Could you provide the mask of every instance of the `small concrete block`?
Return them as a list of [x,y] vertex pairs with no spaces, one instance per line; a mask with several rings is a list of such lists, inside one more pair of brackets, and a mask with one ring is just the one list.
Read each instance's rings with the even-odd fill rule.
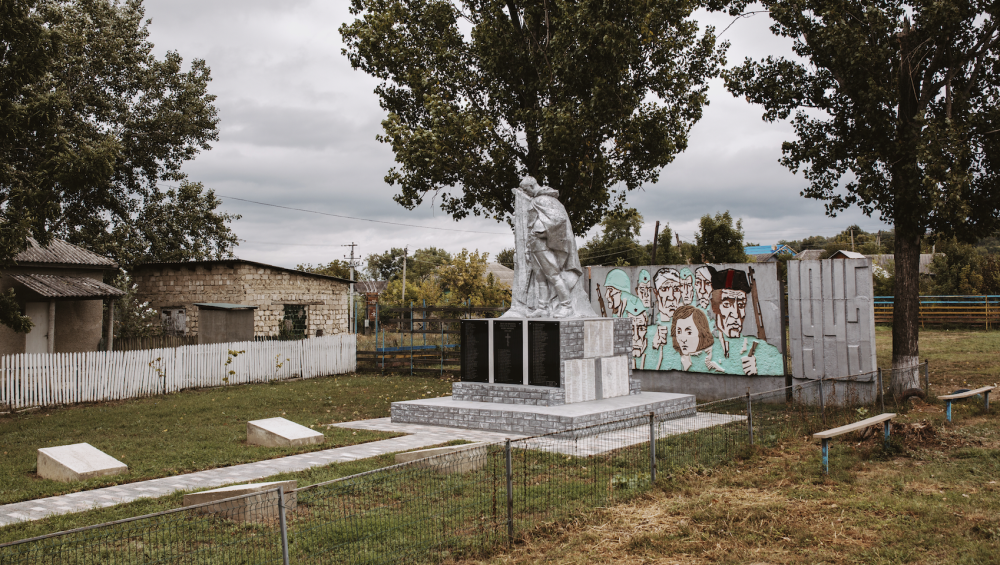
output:
[[70,445],[38,449],[37,460],[37,473],[44,478],[64,482],[78,481],[100,476],[114,475],[126,473],[128,469],[125,464],[86,443],[79,443]]
[[599,357],[607,357],[614,354],[613,348],[614,344],[613,333],[613,320],[586,320],[584,326],[584,357],[590,358]]
[[249,444],[267,447],[285,447],[315,444],[322,444],[325,440],[324,434],[280,417],[247,422],[247,440]]
[[206,506],[198,509],[199,513],[214,514],[239,522],[258,522],[278,519],[278,501],[274,489],[280,486],[284,495],[285,510],[294,510],[297,504],[297,497],[293,491],[297,489],[297,481],[293,480],[227,486],[221,488],[184,495],[182,506],[187,507],[253,493],[261,493],[256,496],[250,496],[239,499]]
[[596,399],[595,376],[595,359],[590,359],[565,360],[566,375],[564,382],[566,403],[584,402]]
[[620,396],[625,396],[629,394],[628,359],[625,355],[601,359],[602,378],[601,381],[603,398],[612,398]]

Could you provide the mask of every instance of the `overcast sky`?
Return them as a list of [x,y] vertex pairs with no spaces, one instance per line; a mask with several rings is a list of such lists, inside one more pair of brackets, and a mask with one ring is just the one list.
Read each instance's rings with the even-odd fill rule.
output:
[[[220,122],[220,140],[184,168],[192,181],[201,181],[220,195],[328,213],[424,227],[395,226],[275,208],[223,197],[223,210],[244,216],[232,225],[241,242],[236,252],[240,258],[289,267],[302,263],[323,263],[346,256],[353,241],[360,256],[406,245],[412,249],[434,245],[454,252],[466,248],[495,253],[514,244],[508,226],[475,217],[457,222],[426,204],[410,212],[392,201],[394,190],[382,181],[394,159],[389,147],[376,141],[384,116],[373,91],[377,81],[352,68],[341,52],[343,45],[337,28],[351,19],[347,0],[239,0],[145,0],[150,33],[158,55],[176,49],[185,59],[202,58],[210,65]],[[781,143],[794,137],[788,123],[769,124],[760,120],[762,110],[730,95],[717,79],[710,86],[710,105],[691,132],[689,149],[663,170],[659,182],[630,194],[628,202],[644,214],[643,241],[652,238],[654,220],[665,222],[686,241],[692,241],[701,215],[727,210],[743,220],[747,241],[763,244],[813,235],[833,235],[854,222],[869,231],[887,227],[877,218],[867,218],[855,209],[832,219],[825,216],[822,203],[798,196],[805,183],[778,164]],[[767,14],[739,20],[721,37],[730,41],[729,66],[746,58],[789,53],[790,42],[771,36]],[[723,30],[734,19],[720,14],[698,13],[697,20]]]

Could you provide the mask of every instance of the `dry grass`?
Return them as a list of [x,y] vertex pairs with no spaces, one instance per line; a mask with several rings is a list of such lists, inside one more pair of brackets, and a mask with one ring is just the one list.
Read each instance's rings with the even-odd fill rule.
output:
[[[598,510],[573,522],[551,525],[529,534],[512,548],[489,559],[455,562],[506,565],[534,563],[683,564],[724,563],[758,564],[873,563],[1000,563],[1000,423],[995,411],[984,415],[976,402],[956,405],[954,423],[946,424],[941,403],[917,401],[894,426],[893,447],[887,454],[881,447],[881,434],[848,437],[832,443],[830,476],[821,474],[818,443],[806,437],[795,438],[747,461],[738,461],[713,469],[691,469],[661,478],[652,492],[631,503]],[[1000,381],[1000,332],[921,331],[921,358],[930,358],[932,395]],[[891,332],[881,328],[877,334],[880,365],[889,366]]]

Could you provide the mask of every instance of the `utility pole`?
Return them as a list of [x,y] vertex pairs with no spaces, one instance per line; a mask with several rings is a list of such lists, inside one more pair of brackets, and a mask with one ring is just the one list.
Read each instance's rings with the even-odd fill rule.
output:
[[653,242],[652,245],[652,253],[651,264],[655,265],[658,264],[657,259],[657,249],[658,235],[660,222],[656,221],[655,225]]
[[852,228],[850,231],[851,238],[852,252],[856,251],[855,250],[855,247],[853,230]]
[[405,302],[406,275],[406,259],[408,252],[408,245],[404,247],[403,264],[403,273],[402,284],[401,301]]
[[349,329],[350,333],[356,333],[357,331],[354,309],[354,294],[355,265],[356,267],[354,248],[359,244],[353,243],[345,245],[351,248],[349,261],[350,271],[350,280],[352,281],[349,286]]

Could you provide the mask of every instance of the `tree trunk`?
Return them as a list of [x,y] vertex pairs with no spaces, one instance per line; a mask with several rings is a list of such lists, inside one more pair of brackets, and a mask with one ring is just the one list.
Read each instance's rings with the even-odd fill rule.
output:
[[893,341],[891,391],[896,398],[907,396],[911,390],[920,391],[918,338],[919,334],[919,274],[920,236],[912,233],[901,233],[897,230],[895,241],[895,285],[892,335]]
[[916,121],[919,111],[918,92],[919,72],[914,54],[916,37],[907,18],[898,37],[900,44],[900,63],[897,87],[899,95],[896,138],[897,154],[891,169],[894,201],[894,223],[896,234],[894,247],[895,277],[895,288],[894,292],[892,372],[889,389],[898,401],[912,395],[924,396],[919,384],[919,354],[918,347],[919,325],[919,266],[920,244],[926,212],[920,204],[922,173],[918,163],[918,146],[920,126]]

